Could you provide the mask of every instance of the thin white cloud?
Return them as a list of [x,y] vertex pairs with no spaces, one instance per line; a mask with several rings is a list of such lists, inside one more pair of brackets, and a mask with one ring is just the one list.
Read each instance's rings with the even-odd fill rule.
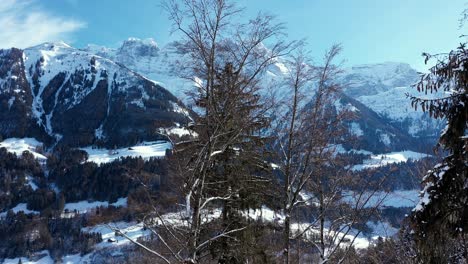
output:
[[36,1],[32,0],[28,1],[20,0],[0,0],[0,48],[9,48],[11,47],[24,48],[39,44],[47,41],[70,40],[71,33],[86,26],[86,24],[80,21],[65,18],[55,14],[46,11],[37,6]]

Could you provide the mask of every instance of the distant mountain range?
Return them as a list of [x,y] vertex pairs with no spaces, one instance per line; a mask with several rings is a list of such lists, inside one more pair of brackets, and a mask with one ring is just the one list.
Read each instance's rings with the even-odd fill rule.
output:
[[[172,44],[160,48],[153,39],[142,40],[130,37],[117,49],[90,45],[83,49],[76,49],[64,43],[47,43],[22,50],[14,49],[0,50],[0,134],[4,137],[36,137],[51,145],[57,143],[73,146],[85,146],[94,144],[115,145],[130,145],[137,141],[161,139],[160,129],[182,126],[190,120],[189,110],[184,106],[185,92],[193,86],[192,82],[173,76],[172,66],[179,58]],[[358,148],[380,153],[408,149],[420,151],[426,146],[434,144],[442,123],[429,118],[426,114],[412,109],[404,93],[416,91],[409,87],[419,79],[419,73],[407,64],[389,62],[378,64],[360,65],[345,70],[339,78],[345,90],[337,107],[353,107],[359,119],[349,122],[350,131],[359,139],[348,148]],[[264,78],[274,80],[281,79],[289,71],[284,63],[279,59],[275,64],[270,66]],[[288,91],[279,91],[284,95]]]
[[[344,75],[339,77],[344,89],[343,102],[354,105],[358,109],[367,108],[361,116],[359,124],[361,130],[372,130],[378,137],[377,141],[383,142],[380,147],[370,147],[375,151],[382,151],[389,148],[395,150],[408,147],[417,148],[421,152],[421,146],[434,143],[442,127],[442,121],[432,119],[426,114],[421,111],[416,111],[411,107],[410,102],[405,94],[417,92],[410,86],[420,79],[420,74],[407,63],[386,62],[377,64],[359,65],[344,70]],[[134,38],[130,38],[122,43],[120,47],[115,49],[93,45],[88,45],[84,50],[112,60],[125,66],[159,83],[181,99],[185,98],[185,93],[193,84],[188,81],[173,76],[171,65],[182,57],[176,54],[173,44],[168,44],[160,48],[155,41],[151,39],[142,40]],[[277,80],[289,73],[286,64],[279,59],[275,64],[271,65],[263,78]],[[376,141],[375,139],[368,138],[363,141]],[[286,91],[278,92],[284,95]],[[356,122],[352,127],[357,128]],[[435,95],[423,95],[429,97]],[[281,90],[285,88],[277,87]]]

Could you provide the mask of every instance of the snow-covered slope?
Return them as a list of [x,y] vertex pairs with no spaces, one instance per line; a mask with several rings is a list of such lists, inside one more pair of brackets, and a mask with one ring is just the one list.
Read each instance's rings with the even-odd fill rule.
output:
[[[410,102],[406,95],[408,93],[413,94],[417,94],[417,90],[412,87],[420,78],[420,74],[406,63],[386,62],[386,63],[362,65],[346,69],[341,79],[345,89],[346,94],[362,103],[383,117],[388,119],[406,131],[411,135],[424,137],[437,135],[442,125],[440,119],[439,121],[432,119],[420,109],[416,111],[411,107]],[[423,97],[429,98],[442,95],[440,93],[423,95]]]
[[383,154],[371,155],[370,159],[363,160],[363,164],[356,165],[351,169],[356,170],[370,169],[388,165],[388,164],[399,163],[404,163],[410,160],[415,161],[420,160],[424,158],[430,157],[430,155],[423,153],[419,153],[411,151],[402,151],[398,152],[394,152]]
[[172,147],[171,143],[166,141],[161,141],[159,142],[143,142],[142,144],[135,146],[117,149],[107,149],[88,147],[81,149],[87,152],[89,156],[87,161],[93,162],[97,164],[108,163],[118,159],[122,157],[140,157],[144,159],[163,157],[166,155],[166,150],[171,149]]
[[[170,43],[160,48],[157,43],[151,38],[147,39],[130,38],[122,42],[121,46],[117,48],[110,48],[102,46],[92,45],[87,46],[82,50],[110,59],[131,69],[139,73],[156,82],[170,91],[179,98],[183,100],[186,98],[186,92],[194,86],[194,82],[178,76],[179,72],[175,69],[175,65],[184,63],[184,56],[177,53],[173,43]],[[278,81],[290,72],[282,60],[277,59],[275,63],[269,66],[263,78],[267,82]],[[266,47],[262,46],[262,48],[266,50]],[[285,91],[280,91],[281,94]]]
[[89,45],[83,50],[112,60],[127,67],[132,70],[139,73],[156,82],[170,91],[179,98],[184,98],[186,91],[193,87],[193,82],[177,77],[173,70],[174,63],[178,62],[182,57],[176,53],[172,43],[160,48],[153,39],[145,39],[129,38],[123,42],[119,48],[115,49],[93,45]]
[[342,79],[343,84],[346,84],[346,92],[356,97],[367,95],[375,95],[393,88],[396,87],[408,86],[416,82],[419,78],[419,73],[408,64],[405,63],[389,62],[384,63],[360,65],[354,66],[345,70]]
[[32,154],[35,158],[39,160],[44,161],[47,159],[44,155],[38,152],[38,149],[41,149],[43,147],[43,143],[36,140],[37,139],[31,138],[8,138],[1,142],[0,143],[0,148],[6,148],[8,152],[14,153],[18,156],[22,155],[23,152],[26,151]]
[[395,87],[385,91],[383,91],[375,95],[365,95],[357,97],[358,100],[381,115],[394,121],[398,121],[402,123],[402,125],[406,122],[408,132],[412,135],[416,135],[424,131],[438,132],[438,127],[440,128],[442,124],[440,120],[435,120],[431,118],[426,114],[422,113],[421,109],[417,111],[409,105],[409,100],[406,96],[406,93],[413,92],[407,87]]
[[[419,73],[406,63],[390,62],[386,63],[359,65],[346,69],[340,79],[346,94],[362,103],[383,117],[387,118],[413,136],[431,136],[439,131],[441,127],[440,123],[431,119],[421,111],[415,111],[411,107],[405,93],[416,93],[415,89],[410,87],[420,78]],[[175,76],[172,66],[181,59],[180,55],[176,54],[172,42],[163,47],[159,47],[153,39],[142,40],[133,38],[124,41],[120,47],[115,49],[91,45],[87,46],[84,50],[115,61],[149,78],[158,82],[181,99],[185,99],[185,92],[193,86],[193,82],[182,79]],[[280,82],[289,72],[285,62],[279,59],[268,68],[263,78],[265,82],[274,82],[278,94],[283,95],[287,93],[287,89],[281,87]]]
[[[14,207],[9,210],[12,210],[15,214],[21,211],[25,213],[26,214],[39,214],[40,212],[27,209],[27,204],[25,203],[22,203],[18,204]],[[0,218],[5,218],[7,214],[6,210],[5,212],[0,212]]]
[[[76,49],[62,42],[57,43],[46,43],[23,50],[0,50],[0,111],[0,131],[5,136],[12,137],[36,136],[46,143],[36,131],[41,130],[54,141],[70,145],[89,145],[98,140],[113,144],[125,144],[120,138],[133,138],[133,141],[158,139],[157,128],[168,128],[185,123],[190,119],[189,113],[178,99],[157,83],[126,67],[121,64],[87,51]],[[149,51],[141,54],[149,56],[155,52]],[[21,115],[15,120],[11,120],[13,115]],[[30,129],[31,125],[23,125],[33,123],[36,129]],[[128,53],[137,52],[129,48]]]
[[[142,40],[131,37],[116,49],[91,45],[83,49],[76,49],[64,43],[47,43],[29,48],[24,51],[14,50],[0,52],[0,60],[5,60],[0,69],[0,105],[4,111],[0,114],[0,134],[9,137],[35,137],[50,146],[54,140],[73,146],[89,146],[103,141],[108,147],[134,145],[139,142],[160,140],[164,131],[180,130],[189,119],[189,112],[183,105],[185,91],[193,87],[194,82],[175,76],[173,67],[184,59],[177,53],[172,42],[160,48],[153,39]],[[353,109],[358,118],[349,123],[350,134],[360,140],[356,145],[347,147],[363,149],[377,153],[406,150],[422,152],[421,145],[428,145],[425,138],[434,138],[440,130],[440,125],[421,111],[414,111],[405,95],[406,92],[416,92],[409,86],[419,79],[419,74],[407,64],[388,62],[377,64],[362,65],[346,69],[340,79],[345,89],[340,101],[334,105],[337,110],[344,108]],[[290,72],[285,61],[278,59],[267,70],[263,76],[264,82],[270,84],[281,97],[290,91],[280,84]],[[164,88],[179,96],[180,100],[168,92]],[[38,130],[43,130],[45,135],[38,135]]]

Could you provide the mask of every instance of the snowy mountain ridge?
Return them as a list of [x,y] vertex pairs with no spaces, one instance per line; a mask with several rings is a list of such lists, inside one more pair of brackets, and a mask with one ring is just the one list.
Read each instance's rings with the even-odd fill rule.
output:
[[125,66],[134,71],[139,73],[163,86],[179,98],[184,98],[185,92],[193,86],[193,83],[184,79],[174,76],[172,66],[176,62],[181,58],[176,53],[172,43],[160,48],[153,39],[145,39],[129,38],[123,42],[119,48],[110,48],[102,46],[92,45],[87,46],[82,50],[107,58]]
[[[14,111],[16,102],[22,102],[31,107],[29,115],[36,120],[37,125],[44,128],[46,135],[60,141],[75,120],[66,117],[76,108],[88,113],[87,126],[85,130],[91,132],[94,139],[73,139],[73,145],[89,146],[96,140],[106,139],[106,133],[110,128],[109,120],[123,119],[115,110],[123,111],[130,114],[132,118],[146,119],[163,109],[168,112],[158,117],[164,116],[164,128],[170,128],[185,122],[181,116],[167,123],[168,114],[183,115],[187,118],[188,111],[180,102],[187,101],[185,92],[193,87],[195,82],[175,76],[173,67],[183,59],[175,50],[173,42],[161,47],[152,39],[141,40],[136,38],[129,38],[118,48],[112,48],[90,45],[83,49],[76,49],[62,42],[54,43],[46,43],[26,49],[13,59],[18,66],[15,74],[10,70],[0,75],[0,92],[5,94],[2,100],[9,109]],[[406,92],[415,93],[411,86],[420,78],[420,74],[406,63],[387,62],[383,63],[359,65],[346,69],[339,79],[343,86],[345,94],[364,106],[355,106],[356,102],[343,98],[337,107],[342,104],[348,104],[355,109],[366,107],[377,113],[382,122],[386,122],[412,137],[434,137],[440,130],[442,121],[433,120],[420,111],[414,111],[405,95]],[[290,73],[286,62],[278,59],[274,64],[270,65],[262,78],[266,82],[274,85],[279,95],[286,96],[289,90],[281,85],[282,80]],[[373,127],[366,124],[367,121],[350,125],[356,136],[363,137],[363,127]],[[396,131],[386,134],[382,131],[378,136],[384,144],[395,139]],[[16,137],[35,136],[33,135],[10,135]],[[97,111],[91,112],[91,107],[98,107]],[[20,79],[23,71],[25,80]],[[368,119],[368,113],[361,116]],[[132,126],[128,125],[124,130],[128,130]],[[159,138],[151,138],[145,140],[156,140]],[[165,88],[177,97],[172,96]],[[65,123],[68,128],[61,127]],[[2,54],[9,53],[2,50]]]
[[[345,69],[343,75],[338,78],[343,86],[346,94],[362,103],[383,117],[388,118],[401,126],[405,126],[406,131],[413,136],[427,132],[432,135],[439,132],[441,124],[431,119],[421,111],[414,111],[405,95],[408,92],[413,94],[417,92],[411,86],[420,79],[420,74],[407,63],[393,62],[386,62],[382,63],[358,65]],[[130,38],[123,42],[121,46],[115,49],[93,45],[88,45],[84,50],[115,61],[159,83],[181,99],[185,98],[185,93],[194,83],[175,77],[171,66],[181,57],[176,54],[172,42],[160,48],[153,39],[144,39]],[[278,59],[274,64],[269,66],[263,78],[267,81],[278,83],[290,73],[284,60]],[[278,88],[278,94],[283,95],[288,91],[284,88]]]
[[[62,42],[57,43],[46,43],[22,50],[14,49],[0,51],[0,63],[3,67],[0,76],[0,102],[6,102],[8,108],[0,118],[0,122],[5,121],[0,127],[5,135],[22,137],[27,135],[27,123],[35,121],[37,130],[43,129],[46,135],[60,142],[65,135],[65,141],[74,145],[90,145],[96,140],[110,139],[110,141],[119,141],[117,135],[111,135],[117,126],[119,135],[132,133],[142,141],[144,134],[155,136],[157,128],[171,128],[190,119],[189,113],[178,99],[161,86],[138,73],[118,63],[90,52],[76,49]],[[16,122],[24,128],[11,128],[12,124],[6,122],[13,115],[21,115],[22,122]],[[78,128],[86,138],[81,138],[76,133]],[[147,138],[154,141],[159,138]]]
[[[416,82],[419,78],[419,73],[406,63],[392,62],[383,62],[385,63],[356,65],[346,69],[343,75],[342,81],[346,86],[346,91],[354,96],[373,95],[383,92],[395,87],[410,86]],[[366,86],[369,89],[361,89]]]

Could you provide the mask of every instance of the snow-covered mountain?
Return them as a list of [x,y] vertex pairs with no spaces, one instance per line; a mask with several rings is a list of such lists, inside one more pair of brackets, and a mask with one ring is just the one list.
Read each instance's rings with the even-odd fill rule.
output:
[[[16,49],[0,51],[0,101],[5,109],[0,116],[0,132],[5,135],[18,137],[33,136],[42,133],[42,141],[46,137],[57,139],[72,145],[89,145],[100,139],[112,144],[120,144],[119,140],[124,134],[136,140],[148,139],[147,136],[155,136],[156,127],[172,127],[184,122],[188,119],[186,111],[182,103],[185,99],[185,92],[193,86],[193,82],[176,77],[172,68],[182,57],[176,53],[172,42],[160,48],[154,40],[130,38],[117,48],[112,48],[90,45],[83,49],[76,49],[64,43],[47,43],[21,51]],[[350,105],[360,112],[358,121],[351,124],[353,131],[357,131],[363,142],[380,141],[380,146],[387,146],[386,150],[400,150],[418,138],[429,138],[433,140],[440,131],[441,121],[433,120],[423,113],[412,109],[404,93],[416,91],[410,86],[419,79],[419,73],[404,63],[388,62],[384,63],[355,66],[345,70],[340,79],[345,91],[340,105]],[[279,82],[289,72],[286,64],[279,59],[275,64],[271,65],[264,76],[265,81]],[[284,95],[288,91],[278,85],[278,93]],[[383,149],[375,145],[368,150]]]
[[[423,113],[420,108],[417,112],[411,107],[410,102],[405,93],[416,94],[416,90],[412,87],[420,78],[420,74],[409,65],[404,63],[388,62],[384,63],[355,66],[346,70],[341,80],[345,88],[345,93],[368,107],[397,126],[403,129],[413,136],[426,137],[436,137],[439,133],[443,121],[431,119],[428,114]],[[440,94],[434,94],[422,95],[426,98],[440,96]]]
[[[100,141],[105,144],[119,145],[128,143],[123,141],[155,140],[161,137],[157,129],[174,127],[189,120],[189,113],[177,98],[158,84],[118,63],[90,52],[76,49],[64,43],[45,43],[40,45],[22,50],[16,49],[0,50],[0,133],[4,136],[30,136],[40,138],[47,142],[59,142],[75,146],[86,146]],[[153,54],[149,50],[146,54]]]
[[[351,101],[345,97],[341,100],[346,104],[352,104],[359,103],[363,105],[352,105],[356,108],[368,107],[371,111],[367,114],[361,116],[361,126],[376,130],[382,128],[372,127],[376,118],[380,118],[382,123],[387,123],[400,132],[396,134],[406,133],[405,137],[428,138],[433,141],[440,131],[442,121],[434,120],[420,110],[416,111],[411,107],[410,102],[405,94],[409,92],[414,94],[416,90],[410,86],[420,79],[420,74],[407,63],[386,62],[385,63],[361,65],[345,69],[343,75],[339,78],[344,88],[345,96],[357,101]],[[142,40],[134,38],[130,38],[122,43],[120,47],[115,49],[91,45],[87,46],[84,50],[115,61],[157,82],[183,100],[185,92],[194,84],[174,76],[171,66],[180,59],[171,43],[163,47],[159,47],[153,39]],[[272,81],[277,83],[289,73],[286,63],[278,59],[277,62],[269,67],[263,78],[267,81]],[[397,133],[382,133],[376,136],[383,138],[382,143],[392,140],[401,141],[398,137],[393,136]],[[279,85],[278,94],[283,95],[288,92]],[[374,111],[377,115],[369,113]],[[409,142],[405,138],[404,142]],[[427,97],[432,95],[423,95]]]
[[385,92],[396,87],[406,87],[416,82],[419,78],[419,73],[408,64],[404,63],[390,62],[384,62],[386,63],[359,65],[346,69],[342,81],[346,86],[346,92],[351,95],[358,97],[363,96],[370,96]]
[[346,94],[342,94],[339,102],[336,103],[335,108],[339,109],[346,109],[353,112],[353,118],[346,122],[351,137],[343,139],[342,143],[346,149],[358,149],[370,151],[376,153],[383,153],[395,151],[411,150],[419,152],[429,152],[434,143],[431,138],[426,138],[422,139],[409,134],[406,129],[390,119],[383,117],[360,101]]
[[192,82],[179,78],[173,74],[173,65],[182,57],[176,54],[173,44],[171,43],[163,47],[159,47],[153,39],[145,39],[129,38],[123,42],[119,48],[110,48],[102,46],[90,45],[83,49],[84,51],[98,55],[116,62],[129,68],[156,82],[170,91],[179,98],[184,98],[185,92],[193,86]]

